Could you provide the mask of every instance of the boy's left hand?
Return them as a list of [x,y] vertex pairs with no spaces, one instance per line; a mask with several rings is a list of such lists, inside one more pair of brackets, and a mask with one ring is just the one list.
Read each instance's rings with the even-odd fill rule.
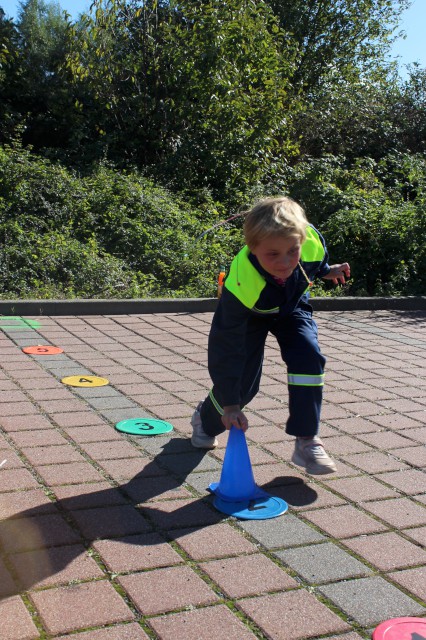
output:
[[342,264],[332,265],[330,268],[330,272],[326,276],[322,276],[324,280],[331,280],[335,285],[339,284],[343,284],[346,282],[345,277],[348,278],[350,277],[350,265],[346,262]]

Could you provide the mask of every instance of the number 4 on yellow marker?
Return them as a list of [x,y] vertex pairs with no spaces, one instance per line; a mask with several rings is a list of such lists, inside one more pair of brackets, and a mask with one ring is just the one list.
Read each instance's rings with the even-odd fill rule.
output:
[[78,387],[96,387],[108,385],[109,381],[105,378],[94,376],[70,376],[62,379],[61,382],[66,385]]

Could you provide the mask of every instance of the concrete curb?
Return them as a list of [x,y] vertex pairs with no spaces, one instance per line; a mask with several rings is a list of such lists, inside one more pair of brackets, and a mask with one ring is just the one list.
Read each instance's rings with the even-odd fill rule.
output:
[[[217,305],[217,298],[183,299],[88,299],[64,300],[6,300],[0,301],[0,315],[39,316],[102,315],[118,315],[164,313],[198,313],[214,311]],[[412,297],[342,297],[312,298],[311,302],[314,309],[318,311],[382,310],[400,310],[413,311],[426,310],[426,296]]]

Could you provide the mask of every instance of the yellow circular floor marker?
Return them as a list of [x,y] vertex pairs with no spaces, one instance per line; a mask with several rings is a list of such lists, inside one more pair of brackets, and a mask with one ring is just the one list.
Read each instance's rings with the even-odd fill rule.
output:
[[62,383],[70,386],[83,387],[95,387],[108,385],[109,381],[105,378],[94,376],[76,375],[78,376],[71,376],[61,379]]

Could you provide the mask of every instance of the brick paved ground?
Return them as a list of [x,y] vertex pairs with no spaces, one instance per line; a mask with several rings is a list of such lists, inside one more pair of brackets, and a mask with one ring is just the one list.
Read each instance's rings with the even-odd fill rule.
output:
[[[206,486],[219,479],[227,437],[221,436],[219,450],[207,454],[190,446],[190,415],[210,386],[206,366],[206,345],[211,313],[32,318],[36,323],[0,317],[0,462],[7,460],[0,469],[0,636],[2,640],[147,640],[230,640],[327,638],[333,640],[369,639],[375,626],[385,619],[402,616],[426,616],[426,325],[424,312],[317,312],[322,349],[328,359],[322,433],[327,448],[339,462],[335,476],[310,477],[289,462],[293,444],[282,428],[286,418],[285,374],[276,344],[268,342],[261,392],[249,408],[251,427],[246,434],[256,482],[289,502],[289,512],[275,519],[242,521],[227,517],[214,510]],[[114,429],[117,421],[148,415],[172,422],[175,431],[165,436],[130,437]],[[107,377],[109,386],[80,388],[63,385],[60,379],[70,375]],[[40,344],[60,346],[65,352],[55,356],[25,355],[20,347]]]

